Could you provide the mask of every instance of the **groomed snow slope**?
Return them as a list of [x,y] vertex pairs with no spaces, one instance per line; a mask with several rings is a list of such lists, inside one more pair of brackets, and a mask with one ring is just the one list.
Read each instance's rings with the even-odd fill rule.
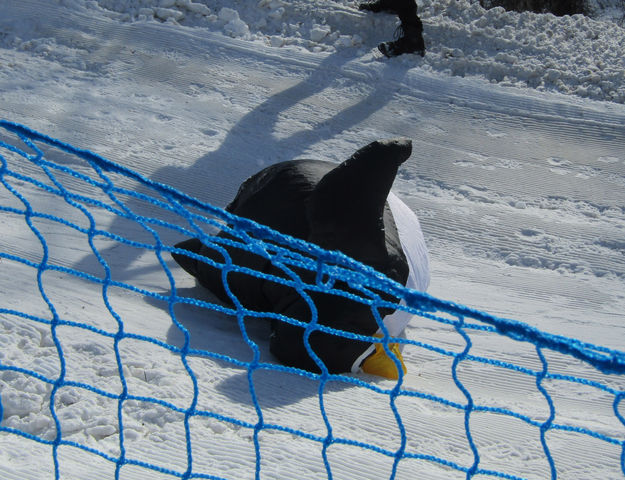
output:
[[[360,14],[351,2],[236,2],[236,10],[223,10],[229,2],[160,2],[167,11],[153,8],[155,2],[0,1],[0,118],[18,122],[96,153],[213,204],[225,206],[245,178],[263,166],[293,158],[320,158],[340,161],[371,140],[401,135],[413,138],[414,154],[401,169],[394,191],[419,215],[430,250],[432,266],[431,294],[534,325],[543,330],[622,350],[625,343],[625,154],[625,109],[623,105],[622,31],[613,25],[580,18],[486,13],[461,1],[422,5],[428,51],[424,60],[410,56],[385,61],[372,52],[375,45],[393,35],[394,17]],[[475,420],[485,468],[501,469],[523,478],[548,478],[549,472],[535,431],[508,418],[486,415]],[[128,404],[127,456],[183,471],[186,460],[180,414],[138,402]],[[337,434],[395,449],[397,427],[385,400],[367,390],[338,384],[328,387],[327,404]],[[254,379],[268,420],[324,436],[315,383],[297,376],[258,372]],[[460,413],[412,399],[401,406],[414,449],[471,465]],[[64,432],[70,439],[117,455],[116,402],[74,388],[58,398]],[[255,466],[250,432],[210,420],[197,425],[196,467],[227,478],[252,478]],[[185,406],[189,399],[190,383],[179,359],[163,350],[129,342],[125,347],[129,377],[137,391]],[[31,378],[2,371],[3,424],[51,439],[55,430],[44,404],[50,388]],[[202,407],[251,422],[256,421],[244,369],[192,360],[200,378]],[[554,433],[559,478],[622,478],[617,447],[595,439]],[[47,329],[0,316],[2,339],[1,361],[39,370],[53,377],[60,367]],[[324,478],[319,446],[285,434],[263,434],[263,478]],[[93,334],[68,330],[63,340],[71,378],[103,388],[120,388],[110,343]],[[527,379],[470,369],[463,372],[479,398],[511,406],[544,420],[547,405]],[[45,280],[59,312],[68,318],[112,326],[98,289],[64,276]],[[582,422],[621,439],[625,436],[605,396],[566,384],[558,401],[563,421]],[[0,468],[3,478],[52,478],[51,448],[16,436],[1,435]],[[192,346],[243,357],[250,355],[230,319],[205,318],[202,311],[188,306],[176,312],[192,333]],[[177,344],[181,341],[162,305],[120,293],[114,300],[128,330]],[[102,245],[115,277],[165,293],[169,285],[153,255]],[[449,360],[408,351],[408,387],[462,401],[462,396],[449,378]],[[31,272],[5,260],[0,263],[0,295],[3,307],[46,312]],[[352,447],[339,446],[330,452],[335,478],[388,478],[391,459]],[[40,261],[41,247],[20,217],[3,215],[0,219],[0,250]],[[64,447],[60,452],[63,478],[112,478],[114,466],[87,453]],[[48,229],[57,263],[87,271],[95,266],[85,239]],[[568,43],[560,39],[508,62],[496,50],[516,49],[514,41],[503,42],[500,31],[527,38],[572,31]],[[497,337],[489,339],[484,351],[537,369],[536,354],[523,344]],[[397,478],[464,478],[466,474],[426,462],[407,462]],[[623,378],[607,377],[555,354],[552,360],[556,373],[583,375],[623,391]],[[460,348],[454,333],[415,322],[407,336]],[[171,261],[177,285],[189,296],[206,297]],[[134,227],[104,214],[99,220],[113,232],[134,233]],[[123,467],[121,478],[172,478],[139,468]],[[71,210],[40,197],[38,207],[71,216]],[[588,80],[577,67],[592,59],[598,68]],[[583,43],[589,54],[555,56],[554,51],[580,50]],[[525,79],[531,63],[536,64],[538,82]],[[252,331],[266,354],[262,326]],[[549,83],[548,62],[562,73]],[[595,101],[574,95],[592,91]],[[13,201],[4,190],[0,202]],[[587,41],[575,44],[579,32]]]

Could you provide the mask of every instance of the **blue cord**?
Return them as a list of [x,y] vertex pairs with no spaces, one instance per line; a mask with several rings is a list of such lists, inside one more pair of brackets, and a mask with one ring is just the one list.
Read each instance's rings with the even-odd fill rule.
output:
[[[56,432],[51,440],[0,423],[0,432],[51,446],[55,480],[60,478],[59,447],[73,447],[113,463],[117,480],[126,465],[138,467],[185,480],[195,478],[226,480],[221,476],[197,470],[190,425],[193,418],[208,418],[251,431],[255,455],[255,479],[261,480],[262,431],[283,432],[319,445],[327,479],[334,478],[329,453],[333,445],[347,445],[393,460],[389,480],[394,480],[403,461],[419,461],[464,473],[467,479],[480,475],[515,480],[522,478],[504,471],[480,468],[480,455],[471,427],[472,412],[488,412],[515,418],[536,429],[553,479],[557,478],[557,468],[549,447],[548,433],[555,430],[583,435],[621,447],[619,471],[625,476],[625,433],[608,435],[587,426],[556,423],[556,407],[547,389],[561,382],[585,385],[613,398],[614,415],[625,430],[625,419],[621,411],[625,391],[591,378],[551,373],[543,350],[556,351],[593,366],[605,374],[625,375],[625,352],[543,332],[531,326],[412,291],[338,252],[329,252],[301,240],[294,239],[200,201],[95,154],[44,135],[19,124],[0,120],[0,128],[21,140],[27,149],[0,140],[0,184],[22,207],[0,204],[0,212],[22,218],[41,246],[40,260],[33,260],[0,250],[0,260],[36,270],[37,288],[50,314],[36,315],[0,305],[1,317],[48,326],[59,361],[59,376],[53,378],[23,366],[0,361],[0,372],[14,372],[51,385],[49,408]],[[397,426],[399,447],[393,451],[370,443],[337,436],[326,410],[326,388],[329,382],[342,382],[386,397]],[[186,468],[181,471],[127,456],[123,406],[129,401],[147,402],[183,415],[186,450]],[[128,391],[120,345],[128,340],[156,345],[178,356],[193,385],[193,396],[184,408],[158,398],[133,395]],[[412,450],[397,403],[402,396],[464,412],[464,433],[473,457],[472,465],[463,465],[453,460]],[[298,375],[316,382],[319,409],[326,433],[318,435],[266,421],[256,393],[255,374],[259,369]],[[116,401],[119,433],[119,456],[66,439],[54,403],[60,389],[70,386]],[[549,417],[541,422],[510,409],[476,404],[468,388],[461,381],[458,371],[461,362],[492,366],[534,378],[536,387],[549,405]],[[234,305],[230,307],[179,295],[174,278],[164,259],[164,254],[181,251],[162,241],[161,229],[182,237],[197,237],[223,255],[224,263],[217,263],[194,254],[188,254],[221,269],[224,288]],[[355,376],[331,374],[309,344],[310,335],[317,331],[382,345],[396,366],[400,377],[390,388],[384,383],[369,383]],[[115,393],[84,383],[66,379],[66,357],[58,336],[58,327],[82,329],[112,340],[122,392]],[[198,407],[199,381],[188,360],[190,356],[220,361],[245,370],[256,421],[249,422]],[[253,354],[249,362],[207,350],[191,348],[189,330],[176,318],[175,304],[190,305],[236,318],[240,333]],[[116,328],[113,332],[62,317],[45,291],[46,272],[60,272],[99,286],[105,307],[115,322]],[[304,346],[321,370],[319,374],[261,361],[261,350],[248,334],[245,323],[248,318],[266,318],[304,327]],[[388,345],[396,342],[452,361],[451,378],[467,400],[464,404],[406,387],[401,364]],[[272,312],[257,312],[246,309],[230,288],[228,280],[232,274],[245,274],[294,288],[310,307],[312,321],[306,323]],[[109,301],[111,287],[165,302],[172,323],[185,339],[179,348],[145,334],[125,332],[124,320]],[[152,251],[169,282],[170,293],[166,295],[113,279],[111,268],[95,244],[96,236],[142,251]],[[463,339],[466,347],[459,353],[419,340],[390,337],[378,311],[404,299],[406,304],[399,308],[446,328],[451,325]],[[340,331],[320,324],[311,294],[320,292],[341,296],[369,306],[382,331],[381,339]],[[89,274],[52,262],[45,236],[36,226],[37,219],[70,229],[87,239],[93,255],[102,269],[102,275]],[[472,344],[470,334],[504,335],[518,341],[533,344],[542,368],[537,370],[491,358],[471,354]],[[88,228],[57,215],[35,211],[25,191],[34,191],[57,197],[86,217]],[[98,229],[91,209],[98,209],[139,225],[151,240],[138,240]],[[278,276],[235,265],[226,248],[235,247],[265,257],[282,273]],[[92,176],[46,158],[47,149],[57,149],[75,157],[91,169]],[[161,218],[137,215],[122,198],[151,205],[164,214]],[[116,186],[113,175],[126,177],[145,187],[143,193]],[[64,186],[62,179],[69,176],[99,195],[73,192]],[[217,228],[226,228],[233,238],[216,238],[205,231]],[[314,279],[308,284],[296,273],[299,269],[311,272]],[[40,178],[25,174],[22,163],[39,170]],[[0,419],[7,411],[0,392]],[[174,216],[184,222],[174,223],[163,220]],[[349,292],[336,286],[347,283]]]

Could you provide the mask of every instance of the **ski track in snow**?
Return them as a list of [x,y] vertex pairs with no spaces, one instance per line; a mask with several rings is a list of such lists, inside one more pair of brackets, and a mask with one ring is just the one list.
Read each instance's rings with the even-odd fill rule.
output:
[[[423,62],[411,56],[386,61],[369,51],[393,33],[393,17],[365,15],[353,9],[355,2],[240,2],[236,10],[223,10],[231,2],[142,1],[52,2],[0,2],[5,15],[0,21],[0,116],[85,148],[216,205],[225,206],[245,178],[262,167],[283,160],[309,157],[340,161],[371,140],[401,135],[413,138],[413,156],[400,171],[394,190],[420,217],[432,259],[432,294],[528,323],[545,330],[622,350],[625,338],[625,207],[625,117],[623,83],[623,30],[595,20],[482,11],[463,2],[420,3],[429,51]],[[471,417],[484,468],[498,469],[526,478],[547,478],[549,473],[536,429],[512,419],[485,413]],[[182,415],[165,407],[132,400],[124,403],[126,456],[180,471],[187,469]],[[366,389],[330,383],[323,398],[336,435],[394,450],[398,445],[397,425],[385,399]],[[193,386],[178,357],[158,346],[125,339],[120,348],[130,394],[155,397],[187,409]],[[463,413],[405,396],[398,401],[411,449],[470,465],[473,459],[464,436]],[[119,456],[117,401],[78,388],[63,387],[55,397],[64,438]],[[324,437],[315,381],[261,370],[253,378],[266,421]],[[252,431],[213,419],[193,418],[191,428],[195,452],[193,469],[233,478],[254,478]],[[57,331],[67,360],[67,380],[80,381],[116,395],[122,391],[111,339],[65,326]],[[459,372],[477,401],[508,408],[544,422],[549,407],[530,378],[468,363]],[[200,383],[199,408],[253,423],[257,422],[244,371],[217,361],[192,357],[188,360]],[[0,374],[4,413],[3,424],[52,441],[57,433],[47,405],[52,386],[6,370]],[[0,360],[56,379],[60,367],[49,327],[0,316]],[[563,432],[549,432],[559,478],[622,478],[617,446]],[[262,431],[263,478],[324,478],[321,445],[277,431]],[[44,276],[46,292],[64,318],[114,332],[117,324],[104,308],[100,287],[50,270]],[[613,414],[609,396],[583,386],[553,383],[559,423],[582,424],[622,439],[625,435]],[[175,312],[191,333],[192,345],[248,361],[250,354],[233,321],[185,304]],[[114,288],[110,300],[124,320],[126,330],[180,346],[183,339],[161,304]],[[150,291],[167,292],[168,282],[153,254],[97,240],[116,277]],[[6,479],[53,478],[50,447],[9,435],[0,436],[0,471]],[[450,377],[451,359],[408,348],[408,387],[463,403],[465,399]],[[1,261],[0,292],[20,291],[20,295],[1,295],[4,307],[47,316],[33,272],[7,260]],[[393,459],[345,445],[333,445],[329,452],[335,478],[388,478]],[[97,272],[87,240],[40,221],[55,264]],[[0,216],[0,249],[39,262],[42,247],[18,215]],[[114,464],[69,446],[58,449],[63,478],[114,478]],[[534,348],[502,337],[475,334],[475,352],[540,370]],[[416,318],[407,336],[458,352],[465,346],[455,331]],[[625,380],[603,375],[559,354],[548,353],[552,372],[581,375],[623,390]],[[465,478],[465,474],[426,461],[402,460],[397,478]],[[138,227],[102,213],[96,221],[111,232],[147,241]],[[88,228],[84,216],[43,196],[34,200],[35,209],[65,216]],[[173,268],[179,290],[190,297],[207,298],[190,280]],[[126,464],[122,478],[173,478]],[[604,50],[609,67],[594,69],[583,46]],[[268,356],[263,326],[249,326],[252,336]],[[50,159],[73,166],[77,159],[52,151]],[[549,42],[536,36],[536,28],[561,36]],[[1,197],[2,205],[21,206],[6,190]],[[157,210],[137,204],[148,215]],[[561,58],[548,49],[558,45]]]

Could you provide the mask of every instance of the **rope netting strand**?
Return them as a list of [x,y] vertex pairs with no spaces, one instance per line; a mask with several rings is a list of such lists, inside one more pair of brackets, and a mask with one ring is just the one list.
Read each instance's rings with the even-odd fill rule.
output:
[[[413,478],[435,469],[473,478],[479,476],[511,479],[534,478],[531,468],[539,468],[541,478],[557,479],[570,439],[594,442],[618,452],[609,471],[612,476],[625,474],[625,353],[557,335],[407,289],[350,258],[286,236],[202,202],[86,150],[82,150],[14,123],[0,120],[0,223],[8,239],[0,244],[0,285],[26,290],[32,282],[41,303],[15,301],[21,292],[3,292],[0,302],[0,334],[6,338],[0,358],[0,442],[18,448],[24,441],[50,448],[52,476],[59,480],[72,452],[80,452],[111,466],[110,478],[118,479],[134,469],[176,478],[229,479],[231,468],[240,468],[256,478],[278,478],[279,467],[269,462],[289,455],[287,463],[296,465],[300,456],[321,466],[315,477],[335,478],[347,462],[336,457],[356,450],[384,465],[389,479]],[[396,365],[399,377],[394,383],[362,374],[332,375],[311,347],[310,336],[321,333],[380,344]],[[230,307],[181,288],[170,268],[169,253],[184,253],[172,245],[182,238],[196,237],[223,257],[223,263],[184,252],[221,270],[223,288],[233,303]],[[292,289],[307,303],[312,317],[308,324],[278,313],[249,310],[228,285],[235,275],[245,275]],[[520,471],[494,459],[483,434],[485,418],[530,430],[542,463]],[[260,319],[302,327],[305,347],[320,370],[318,374],[274,364],[265,339],[255,333]],[[267,373],[287,385],[295,379],[313,383],[318,422],[295,427],[288,417],[275,417],[280,408],[265,405]],[[314,297],[319,294],[333,295],[368,306],[382,329],[378,338],[333,329],[319,322]],[[186,316],[199,312],[235,322],[243,348],[197,343]],[[374,419],[376,413],[337,408],[336,403],[350,398],[350,388],[374,398],[375,410],[387,411],[391,419],[379,439],[358,434],[358,422]],[[216,402],[212,375],[217,367],[225,371],[244,373],[250,409]],[[402,344],[405,358],[431,365],[447,365],[448,384],[426,388],[403,371],[389,344]],[[166,454],[144,456],[134,447],[147,439],[141,433],[149,411],[159,412],[149,430],[183,446],[184,458],[167,458]],[[392,338],[379,313],[389,307],[407,310],[432,333],[423,335],[417,326],[408,338]],[[83,402],[91,394],[93,406],[113,402],[108,422],[84,429],[71,424],[71,404]],[[413,416],[431,410],[431,415],[462,418],[462,425],[452,437],[427,433]],[[105,352],[112,351],[114,374],[104,382],[84,365],[76,366],[77,352]],[[152,389],[143,355],[167,364],[183,387]],[[15,404],[23,384],[37,385],[42,405],[38,424]],[[589,405],[609,405],[591,416],[570,414],[568,394],[578,389],[591,399]],[[235,248],[271,261],[271,273],[236,264],[229,252]],[[164,315],[172,329],[159,336],[146,327],[141,315]],[[308,446],[271,455],[270,444],[282,435]],[[10,349],[14,331],[42,336],[34,347]],[[521,400],[500,393],[518,383],[537,408],[523,409]],[[527,354],[521,358],[503,348],[483,348],[483,342],[511,342]],[[220,441],[236,444],[250,455],[226,459]],[[66,300],[75,286],[87,315],[73,313],[81,307]],[[504,384],[485,395],[481,379]],[[84,258],[64,258],[76,251],[83,241]],[[228,230],[229,238],[214,235],[220,229]],[[82,336],[94,342],[71,343]],[[281,392],[275,391],[272,400],[277,405]]]

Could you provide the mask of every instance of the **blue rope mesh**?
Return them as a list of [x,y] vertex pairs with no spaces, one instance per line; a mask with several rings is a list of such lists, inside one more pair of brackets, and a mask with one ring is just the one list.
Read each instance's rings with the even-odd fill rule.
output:
[[[81,150],[14,123],[0,120],[0,180],[3,186],[0,209],[4,216],[23,219],[42,252],[16,248],[0,252],[0,273],[9,264],[35,273],[36,286],[46,307],[43,313],[7,307],[8,297],[21,292],[3,292],[0,302],[0,319],[15,324],[47,325],[58,359],[59,371],[53,376],[38,368],[0,356],[0,370],[42,382],[52,387],[46,400],[54,427],[52,437],[8,425],[5,413],[7,381],[0,376],[0,436],[21,437],[50,447],[55,479],[61,478],[60,447],[72,447],[114,464],[114,478],[118,479],[125,468],[136,467],[178,478],[222,479],[228,473],[221,470],[208,471],[207,462],[199,463],[190,424],[197,418],[211,419],[250,432],[255,458],[255,479],[263,478],[263,432],[282,432],[320,447],[326,478],[333,478],[332,447],[349,446],[392,460],[389,479],[397,478],[404,462],[415,460],[465,475],[469,479],[479,475],[510,479],[526,478],[510,471],[484,467],[485,452],[476,436],[474,416],[487,413],[516,420],[534,429],[551,478],[558,477],[558,462],[549,441],[554,432],[567,432],[620,448],[620,462],[610,471],[615,475],[625,475],[625,432],[623,376],[625,372],[625,353],[544,332],[519,322],[507,320],[407,289],[347,257],[283,235],[188,196],[86,150]],[[320,375],[272,363],[262,343],[249,334],[249,319],[268,318],[304,326],[306,340],[315,330],[381,344],[398,365],[399,379],[391,384],[362,376],[329,374],[319,359]],[[393,449],[364,440],[336,435],[327,407],[328,389],[337,383],[348,388],[360,387],[386,399],[397,428],[387,435],[397,437],[398,447]],[[128,416],[124,408],[133,400],[182,415],[187,469],[173,468],[165,459],[157,464],[127,454]],[[122,354],[122,344],[129,339],[163,349],[178,358],[192,383],[192,395],[185,408],[165,398],[132,394],[128,386],[128,369]],[[267,421],[257,394],[259,371],[294,374],[317,383],[318,408],[325,432],[320,434]],[[214,265],[221,269],[225,289],[233,300],[233,307],[181,295],[167,263],[171,252],[183,253],[170,245],[187,237],[197,237],[223,254],[226,262]],[[118,442],[115,452],[78,440],[65,431],[58,412],[59,397],[67,386],[116,402]],[[200,380],[191,363],[193,359],[209,359],[244,370],[256,420],[250,421],[199,407]],[[458,460],[456,452],[434,455],[415,447],[421,440],[409,429],[400,403],[408,400],[432,404],[442,411],[458,411],[463,415],[463,429],[456,434],[466,438],[470,460]],[[486,403],[465,381],[462,366],[492,368],[531,380],[549,407],[548,417],[538,419],[507,406]],[[88,333],[112,341],[120,392],[67,377],[67,352],[59,336],[60,328]],[[228,276],[235,271],[291,286],[309,303],[314,319],[308,324],[277,314],[247,310],[228,288]],[[235,318],[242,338],[252,354],[250,360],[191,346],[191,333],[176,313],[176,305],[188,305]],[[385,334],[379,339],[331,329],[317,323],[312,292],[324,292],[343,296],[370,306]],[[49,295],[51,274],[71,276],[99,288],[105,308],[101,315],[113,318],[113,329],[67,318]],[[124,318],[111,301],[111,292],[124,291],[154,302],[165,302],[171,322],[184,338],[180,346],[148,334],[128,331]],[[404,348],[451,361],[449,375],[460,394],[444,396],[409,386],[387,343],[404,343]],[[404,309],[441,330],[456,332],[463,343],[458,348],[435,342],[390,337],[381,320],[378,309],[391,305],[379,292],[406,302]],[[566,389],[578,385],[611,398],[611,429],[557,417],[558,386]],[[151,251],[167,280],[169,292],[163,293],[119,279],[111,265],[111,248],[100,243],[131,248],[136,256]],[[487,336],[512,339],[519,345],[534,345],[538,368],[475,352],[474,341]],[[50,248],[55,229],[69,230],[74,237],[87,238],[90,256],[97,268],[74,264],[53,256]],[[233,264],[225,247],[233,246],[264,256],[283,272],[283,276],[270,275]],[[556,353],[564,355],[565,363],[576,363],[588,376],[567,375],[548,362]],[[101,228],[97,218],[102,212],[136,227],[132,230]],[[316,273],[312,282],[304,282],[296,272],[299,268]],[[228,229],[232,239],[213,236],[217,228]],[[80,219],[66,218],[67,207],[81,213]],[[52,198],[52,208],[41,208],[40,198]],[[338,282],[348,284],[349,292],[336,286]],[[138,214],[140,204],[151,214]],[[316,357],[306,342],[311,357]]]

